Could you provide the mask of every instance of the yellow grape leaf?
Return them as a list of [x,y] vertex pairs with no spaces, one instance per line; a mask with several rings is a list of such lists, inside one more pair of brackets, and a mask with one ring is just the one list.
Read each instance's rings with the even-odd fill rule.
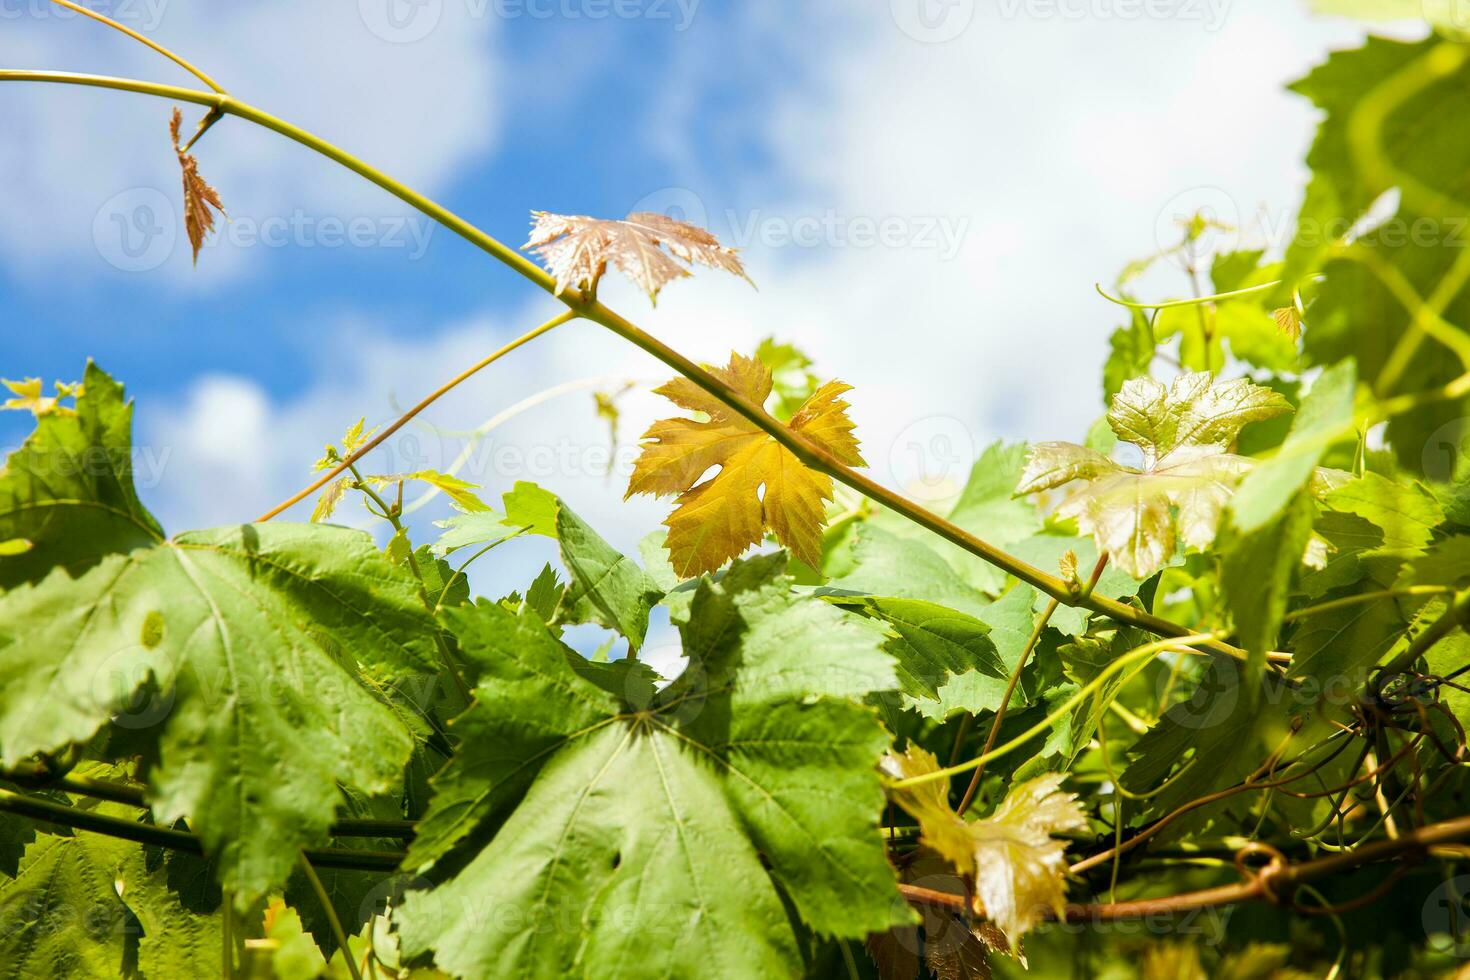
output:
[[[890,791],[893,799],[919,822],[921,841],[973,884],[977,914],[984,914],[1014,944],[1050,910],[1060,915],[1065,904],[1066,844],[1052,834],[1087,829],[1087,817],[1073,795],[1059,790],[1064,774],[1052,773],[1012,787],[991,817],[967,821],[949,806],[946,780],[939,780]],[[882,766],[889,775],[902,780],[939,770],[934,755],[912,744],[903,755],[890,752]]]
[[340,450],[335,444],[328,444],[322,457],[312,465],[315,471],[321,471],[333,468],[345,460],[349,459],[361,449],[376,432],[376,428],[364,432],[365,418],[361,418],[348,428],[344,435]]
[[393,475],[374,475],[365,477],[364,482],[371,484],[377,489],[416,480],[426,483],[442,492],[463,510],[467,512],[483,512],[491,510],[473,491],[479,489],[479,485],[470,483],[448,474],[433,470],[424,470],[407,474]]
[[61,404],[59,399],[72,396],[79,393],[80,385],[67,385],[60,382],[56,382],[56,394],[52,396],[43,396],[43,381],[39,378],[29,378],[20,382],[5,380],[0,381],[15,397],[4,401],[3,408],[7,410],[29,411],[38,418],[49,414],[66,415],[74,414],[73,410]]
[[198,171],[198,161],[193,154],[185,153],[181,145],[180,132],[182,113],[175,107],[170,124],[170,133],[182,172],[185,228],[192,248],[193,260],[197,264],[198,255],[208,234],[213,230],[215,218],[211,208],[223,214],[224,210],[218,192],[201,177]]
[[1273,310],[1273,318],[1279,330],[1294,342],[1300,339],[1304,323],[1301,312],[1296,306],[1288,306]]
[[1059,558],[1058,565],[1062,579],[1067,582],[1077,582],[1078,559],[1075,551],[1069,549]]
[[533,228],[525,247],[539,256],[555,279],[558,294],[575,287],[593,293],[610,262],[643,289],[655,304],[658,292],[670,281],[691,274],[680,262],[722,269],[750,281],[734,249],[722,246],[712,234],[694,225],[651,212],[632,213],[624,220],[597,219],[580,215],[562,215],[533,210]]
[[1213,542],[1221,514],[1239,480],[1255,461],[1227,451],[1244,425],[1292,411],[1284,396],[1243,379],[1219,383],[1208,372],[1182,374],[1169,388],[1149,377],[1128,380],[1114,398],[1107,419],[1118,439],[1137,445],[1144,461],[1141,468],[1125,466],[1094,450],[1062,441],[1034,445],[1016,492],[1017,496],[1051,489],[1077,480],[1083,483],[1058,507],[1059,516],[1076,519],[1082,532],[1092,535],[1114,564],[1138,580],[1149,577],[1174,555],[1177,536],[1190,548],[1206,548]]
[[368,440],[376,432],[376,428],[364,432],[365,417],[360,419],[351,426],[344,435],[342,445],[342,456],[349,457],[356,453]]
[[327,486],[320,495],[310,518],[310,523],[319,523],[329,520],[348,489],[354,484],[355,478],[350,476],[340,478]]
[[[807,467],[785,447],[688,379],[677,378],[654,390],[688,411],[705,415],[707,419],[674,418],[655,422],[647,431],[626,494],[679,495],[667,521],[667,545],[675,571],[685,579],[715,570],[761,540],[767,529],[800,560],[815,567],[820,561],[826,502],[833,498],[832,478]],[[810,438],[847,466],[864,466],[842,396],[851,386],[833,380],[821,386],[786,424]],[[729,365],[711,372],[756,405],[763,405],[773,388],[772,371],[758,360],[732,353]],[[708,480],[695,484],[713,466],[720,471]]]

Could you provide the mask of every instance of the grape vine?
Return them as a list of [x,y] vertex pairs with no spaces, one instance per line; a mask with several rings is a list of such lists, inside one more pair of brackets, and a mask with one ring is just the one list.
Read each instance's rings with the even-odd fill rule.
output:
[[[1470,251],[1455,236],[1396,233],[1464,224],[1470,152],[1457,109],[1470,104],[1470,49],[1449,30],[1412,42],[1369,37],[1292,86],[1322,110],[1294,238],[1283,251],[1203,252],[1209,217],[1183,222],[1177,246],[1133,263],[1099,294],[1120,318],[1102,375],[1105,414],[1080,441],[990,446],[954,499],[925,508],[869,477],[847,402],[862,397],[794,346],[770,341],[717,367],[695,363],[597,299],[605,274],[627,275],[653,299],[698,266],[746,277],[739,256],[703,229],[656,213],[609,219],[535,211],[529,242],[516,250],[326,140],[244,102],[180,55],[72,0],[51,0],[140,42],[195,76],[203,89],[63,71],[0,69],[0,79],[127,91],[205,110],[187,140],[179,108],[170,121],[195,259],[223,198],[203,177],[210,130],[244,120],[308,147],[417,208],[562,304],[540,324],[465,368],[380,431],[350,424],[303,488],[245,525],[168,534],[137,493],[132,474],[132,405],[119,381],[89,361],[75,383],[4,382],[36,428],[0,471],[0,959],[12,976],[545,977],[968,977],[1101,974],[1145,977],[1462,976],[1469,949],[1470,764]],[[580,319],[604,328],[667,365],[669,414],[645,432],[627,493],[669,498],[666,526],[623,555],[549,488],[516,482],[496,500],[452,471],[373,472],[374,450],[452,389],[548,333]],[[474,596],[469,571],[521,535],[553,541],[560,561],[508,596]],[[427,486],[453,507],[434,542],[413,541],[404,487]],[[685,665],[668,678],[639,656],[660,606],[678,630]],[[624,642],[626,657],[584,657],[565,643],[564,628],[593,623]],[[1181,260],[1184,298],[1137,296],[1142,273],[1167,256]],[[386,545],[331,521],[352,500],[385,526]],[[308,522],[280,518],[314,500]]]

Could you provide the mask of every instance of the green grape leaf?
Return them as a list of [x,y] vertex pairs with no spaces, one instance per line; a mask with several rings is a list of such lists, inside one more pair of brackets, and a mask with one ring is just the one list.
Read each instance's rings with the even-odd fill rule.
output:
[[[939,686],[937,693],[938,706],[920,705],[918,710],[927,717],[943,719],[960,710],[973,712],[998,710],[1010,676],[1019,662],[1035,623],[1034,606],[1038,591],[1019,582],[976,617],[989,627],[988,637],[994,645],[1004,671],[1001,679],[986,671],[974,670],[954,674]],[[1022,673],[1010,704],[1011,708],[1032,704],[1040,694],[1039,659],[1053,644],[1051,640],[1058,633],[1047,629],[1030,664]]]
[[148,774],[154,809],[163,823],[187,817],[219,861],[228,885],[243,896],[256,897],[288,874],[295,858],[283,842],[322,843],[336,806],[337,779],[370,790],[385,790],[397,777],[413,745],[408,731],[355,675],[360,667],[391,678],[432,670],[434,624],[421,605],[415,581],[386,562],[366,534],[322,525],[267,525],[186,533],[154,548],[108,557],[76,580],[59,570],[39,584],[0,595],[0,617],[14,633],[0,639],[0,742],[6,764],[88,738],[112,715],[126,711],[135,692],[151,677],[163,701],[160,763]]
[[1255,692],[1265,671],[1268,653],[1276,647],[1277,637],[1286,612],[1294,576],[1302,564],[1302,558],[1311,535],[1317,507],[1308,491],[1302,489],[1273,522],[1248,532],[1239,531],[1229,521],[1223,526],[1215,547],[1221,556],[1219,579],[1221,592],[1243,646],[1248,652],[1250,669],[1247,673],[1246,691]]
[[[1332,247],[1380,194],[1401,182],[1406,175],[1414,185],[1464,197],[1470,148],[1453,123],[1458,107],[1467,104],[1464,61],[1448,73],[1431,64],[1438,38],[1411,43],[1370,36],[1361,47],[1337,52],[1290,88],[1310,99],[1325,115],[1306,160],[1313,173],[1299,212],[1297,232],[1286,253],[1284,278],[1288,287],[1316,269]],[[1379,127],[1364,129],[1360,107],[1377,95]],[[1403,215],[1425,214],[1417,195],[1405,197]],[[1404,153],[1407,147],[1434,147],[1433,152]],[[1391,79],[1398,83],[1391,89],[1386,85]]]
[[761,341],[756,351],[756,358],[770,370],[773,382],[771,412],[782,421],[789,422],[820,386],[820,379],[809,370],[814,361],[793,344],[776,341],[774,337],[767,337]]
[[[1304,352],[1315,364],[1330,364],[1350,355],[1356,358],[1363,379],[1381,396],[1434,392],[1461,375],[1470,344],[1452,324],[1465,324],[1470,313],[1470,295],[1448,278],[1466,248],[1465,202],[1470,199],[1470,145],[1454,122],[1461,109],[1470,108],[1470,68],[1464,47],[1431,39],[1411,43],[1370,37],[1360,48],[1336,53],[1294,87],[1326,112],[1308,160],[1314,173],[1300,211],[1296,237],[1287,253],[1284,291],[1320,270],[1319,294],[1309,311]],[[1451,436],[1470,413],[1470,398],[1461,393],[1452,397],[1429,397],[1390,418],[1385,434],[1402,468],[1443,479],[1434,446]],[[1375,200],[1391,189],[1399,191],[1397,212],[1355,232],[1351,249],[1337,245]],[[1445,356],[1448,343],[1457,356]]]
[[[464,644],[481,647],[477,657],[501,662],[476,688],[477,704],[455,723],[464,741],[458,775],[477,779],[482,803],[468,808],[461,793],[449,793],[461,822],[497,823],[495,837],[450,880],[429,893],[411,893],[396,916],[406,955],[432,949],[439,967],[463,975],[642,977],[652,975],[791,976],[801,972],[797,941],[781,894],[805,923],[819,933],[856,938],[914,920],[899,900],[877,829],[883,798],[875,766],[888,741],[872,711],[851,700],[897,683],[878,635],[823,601],[792,594],[780,554],[734,563],[718,583],[702,582],[682,634],[689,668],[642,706],[588,681],[571,665],[575,656],[534,617],[488,604],[450,613]],[[571,928],[527,928],[563,915]],[[793,642],[820,629],[822,644]],[[494,902],[491,917],[464,914]]]
[[520,482],[504,498],[507,525],[529,528],[529,533],[556,539],[570,578],[556,612],[557,623],[596,623],[622,634],[628,641],[630,652],[636,652],[645,639],[650,611],[665,594],[656,581],[635,562],[615,550],[556,496],[532,483]]
[[548,563],[531,583],[526,592],[524,600],[526,607],[535,612],[544,622],[551,624],[554,620],[556,610],[561,602],[565,589],[554,571]]
[[1016,498],[1013,491],[1025,466],[1029,448],[1025,443],[1009,444],[997,442],[987,447],[976,461],[966,484],[948,516],[951,522],[982,537],[988,541],[1004,546],[1033,534],[1040,528],[1040,519],[1032,502]]
[[1403,616],[1393,596],[1383,596],[1364,603],[1314,614],[1299,620],[1291,636],[1293,659],[1288,672],[1289,678],[1310,678],[1332,691],[1351,691],[1360,687],[1370,669],[1395,645],[1405,626]]
[[1259,463],[1243,477],[1230,503],[1228,524],[1241,533],[1258,531],[1277,518],[1290,500],[1309,483],[1320,461],[1333,442],[1352,434],[1353,408],[1356,385],[1355,363],[1348,359],[1322,373],[1302,402],[1284,443],[1275,455]]
[[65,565],[76,575],[103,556],[151,546],[163,538],[162,529],[139,501],[132,482],[131,403],[125,400],[122,387],[100,368],[89,362],[81,395],[74,414],[49,413],[38,418],[35,431],[0,471],[0,541],[19,539],[31,541],[31,548],[0,561],[0,591],[39,579],[56,566]]
[[210,977],[220,970],[223,945],[222,892],[216,883],[214,866],[202,858],[182,852],[165,852],[156,848],[135,846],[116,872],[124,902],[142,926],[143,936],[139,944],[138,965],[145,978]]
[[865,523],[853,528],[851,544],[852,567],[847,573],[831,582],[833,588],[871,595],[924,600],[976,616],[990,604],[984,594],[964,580],[940,555],[919,539],[901,537],[877,526]]
[[[116,869],[138,845],[102,835],[79,833],[70,835],[41,834],[28,845],[14,880],[0,880],[0,959],[7,975],[19,977],[123,977],[125,957],[138,928],[115,888]],[[107,816],[132,818],[137,812],[118,804],[101,804],[95,809]]]
[[[1167,814],[1183,804],[1240,781],[1253,771],[1289,730],[1285,714],[1293,706],[1289,697],[1279,700],[1253,699],[1240,690],[1247,676],[1243,665],[1221,658],[1211,658],[1192,685],[1186,672],[1171,689],[1181,693],[1173,697],[1160,719],[1127,752],[1133,759],[1119,777],[1122,786],[1134,793],[1153,793],[1141,803],[1140,816],[1151,817]],[[1208,819],[1203,811],[1177,822],[1169,836],[1176,836]]]
[[445,530],[433,546],[434,553],[440,557],[445,557],[460,549],[471,547],[479,548],[498,543],[520,533],[518,528],[508,526],[504,516],[487,508],[479,511],[462,511],[443,521],[435,522],[435,526]]
[[[942,720],[959,711],[996,710],[1010,673],[990,637],[991,626],[977,618],[927,601],[892,598],[868,598],[854,601],[837,600],[845,607],[857,610],[887,625],[892,633],[884,647],[896,662],[902,707],[916,710],[927,717]],[[957,677],[973,673],[981,676],[950,690]],[[940,698],[941,687],[950,692],[950,697]],[[969,697],[954,698],[962,689]]]
[[[410,732],[358,677],[365,670],[386,683],[434,670],[434,624],[420,602],[417,581],[385,560],[367,534],[329,526],[264,524],[192,532],[119,551],[116,536],[65,546],[68,563],[38,581],[0,594],[0,756],[5,764],[87,740],[116,714],[123,726],[159,725],[157,763],[148,770],[150,801],[161,824],[187,817],[244,907],[290,873],[295,846],[323,843],[337,803],[336,781],[382,791],[397,781],[412,746]],[[37,449],[68,435],[70,452],[87,453],[76,439],[96,428],[58,434],[50,425],[109,417],[121,426],[100,449],[108,459],[128,457],[127,414],[120,389],[92,368],[74,420],[47,415],[37,433],[12,459],[6,475],[29,472]],[[106,481],[66,486],[70,502],[25,525],[27,535],[45,540],[53,516],[89,510],[115,514],[117,501],[135,499],[114,469]],[[142,710],[131,703],[141,689],[152,693]]]
[[1127,381],[1148,374],[1158,346],[1148,315],[1143,310],[1132,310],[1129,324],[1114,331],[1109,340],[1110,353],[1104,367],[1103,399],[1105,404],[1109,404]]
[[1337,486],[1324,497],[1325,505],[1336,512],[1359,516],[1384,532],[1380,548],[1393,552],[1418,553],[1431,541],[1435,530],[1444,520],[1443,510],[1431,494],[1418,484],[1391,480],[1377,473],[1367,472],[1362,476]]

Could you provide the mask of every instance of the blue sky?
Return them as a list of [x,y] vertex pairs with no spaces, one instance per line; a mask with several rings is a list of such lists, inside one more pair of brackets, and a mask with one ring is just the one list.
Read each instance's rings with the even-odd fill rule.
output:
[[[514,245],[523,242],[531,208],[617,217],[633,209],[676,209],[742,249],[760,290],[710,272],[670,286],[655,311],[631,288],[611,283],[604,298],[684,352],[717,361],[771,333],[809,348],[822,372],[854,383],[854,411],[874,475],[927,501],[949,494],[993,438],[1075,438],[1100,411],[1100,367],[1117,315],[1091,288],[1171,235],[1173,218],[1208,205],[1243,228],[1224,245],[1278,246],[1298,198],[1314,112],[1281,87],[1361,30],[1274,0],[872,0],[866,3],[776,0],[246,0],[93,0],[93,4],[197,61],[240,97],[333,139]],[[554,312],[555,304],[485,256],[342,169],[240,120],[225,120],[197,148],[202,172],[223,194],[231,219],[193,269],[177,222],[177,170],[165,136],[169,103],[117,93],[13,84],[0,86],[0,375],[74,379],[89,355],[126,382],[139,403],[138,444],[149,453],[144,496],[172,529],[249,519],[303,483],[320,447],[360,415],[379,424],[494,346]],[[552,389],[502,426],[462,472],[493,496],[530,477],[560,493],[625,549],[663,516],[658,502],[621,503],[629,445],[660,406],[644,389],[668,372],[590,325],[572,324],[485,373],[388,446],[377,466],[449,464],[465,445],[459,433]],[[175,66],[92,23],[59,15],[42,0],[14,0],[0,18],[0,64],[190,82]],[[622,455],[607,474],[608,431],[592,414],[590,392],[628,379],[645,386],[627,397]],[[486,589],[520,583],[546,555],[540,544],[517,545],[486,574]],[[23,439],[28,419],[2,414],[0,445]],[[1146,288],[1163,293],[1184,288],[1176,269],[1162,268]],[[437,500],[414,515],[421,536],[445,507]],[[359,244],[333,244],[354,227]]]

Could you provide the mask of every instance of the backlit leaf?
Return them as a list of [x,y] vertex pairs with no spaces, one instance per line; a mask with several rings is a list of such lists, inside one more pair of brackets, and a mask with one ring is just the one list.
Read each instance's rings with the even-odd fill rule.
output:
[[532,234],[525,246],[540,256],[555,279],[558,293],[574,288],[594,292],[609,263],[634,281],[656,302],[657,295],[668,282],[691,274],[680,262],[718,268],[749,280],[734,250],[720,245],[713,235],[698,227],[657,213],[637,212],[622,220],[599,219],[578,215],[561,215],[534,210]]
[[1148,377],[1128,381],[1114,399],[1107,421],[1120,440],[1134,443],[1143,454],[1143,468],[1126,467],[1093,450],[1067,443],[1043,443],[1035,446],[1017,491],[1018,495],[1050,489],[1078,479],[1086,484],[1072,491],[1058,509],[1059,516],[1075,518],[1084,533],[1091,534],[1110,560],[1136,579],[1148,578],[1173,556],[1178,536],[1191,548],[1205,548],[1212,544],[1221,513],[1240,477],[1254,461],[1227,451],[1243,426],[1291,410],[1283,396],[1242,379],[1218,383],[1207,373],[1182,375],[1168,388]]
[[[1087,828],[1087,817],[1073,795],[1060,791],[1063,775],[1051,774],[1012,787],[991,816],[971,821],[955,813],[948,803],[947,780],[938,780],[891,791],[895,801],[919,821],[922,841],[974,884],[976,909],[992,921],[1013,943],[1040,921],[1047,910],[1060,914],[1065,902],[1066,844],[1052,835]],[[910,778],[939,770],[936,758],[923,749],[911,746],[904,755],[889,754],[884,766],[896,778]]]
[[[675,572],[685,579],[713,570],[761,541],[766,529],[808,566],[819,567],[826,502],[833,498],[833,480],[825,474],[808,468],[784,446],[687,379],[678,378],[655,390],[689,412],[703,413],[707,419],[676,418],[655,422],[646,433],[627,494],[678,495],[674,509],[666,522],[669,532],[666,543]],[[799,409],[788,424],[849,466],[864,466],[842,396],[850,387],[835,381],[824,384]],[[763,404],[773,388],[770,369],[757,360],[733,354],[727,367],[712,369],[716,376],[755,404]],[[696,483],[712,466],[720,469],[714,477]]]

